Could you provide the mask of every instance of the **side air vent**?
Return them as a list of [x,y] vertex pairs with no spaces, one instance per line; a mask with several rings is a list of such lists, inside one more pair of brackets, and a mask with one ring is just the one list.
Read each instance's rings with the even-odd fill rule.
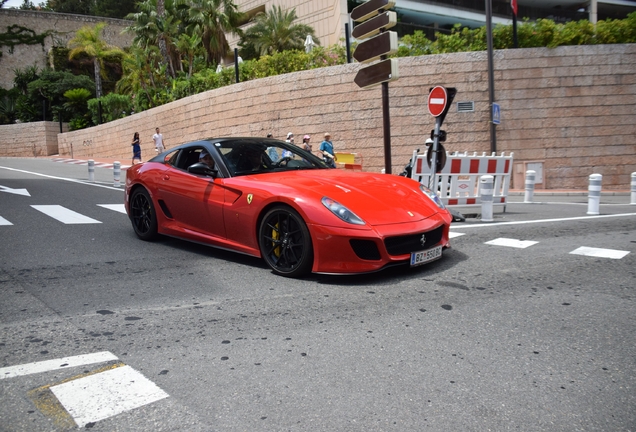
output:
[[159,204],[162,210],[162,211],[166,217],[172,219],[173,217],[164,201],[163,200],[159,200]]
[[457,112],[474,112],[474,101],[465,101],[463,102],[457,102]]

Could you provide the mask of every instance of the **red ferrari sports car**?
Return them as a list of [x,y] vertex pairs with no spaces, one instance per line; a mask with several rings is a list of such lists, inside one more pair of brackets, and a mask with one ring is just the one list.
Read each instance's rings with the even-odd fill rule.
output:
[[419,265],[441,258],[443,248],[449,247],[449,228],[452,218],[436,195],[412,179],[391,175],[330,169],[320,158],[292,144],[265,138],[217,138],[191,142],[171,149],[144,163],[133,166],[127,170],[125,204],[136,235],[143,240],[151,240],[162,234],[263,258],[276,274],[297,278],[310,272],[332,274],[350,274],[376,271],[394,264]]

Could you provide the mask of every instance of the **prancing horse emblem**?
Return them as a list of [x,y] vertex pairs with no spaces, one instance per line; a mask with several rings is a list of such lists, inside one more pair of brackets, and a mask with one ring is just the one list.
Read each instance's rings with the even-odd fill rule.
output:
[[252,194],[248,194],[247,196],[247,200],[248,204],[252,204],[251,203],[253,199],[253,195]]
[[423,246],[425,246],[426,241],[426,237],[423,233],[420,239],[420,244]]

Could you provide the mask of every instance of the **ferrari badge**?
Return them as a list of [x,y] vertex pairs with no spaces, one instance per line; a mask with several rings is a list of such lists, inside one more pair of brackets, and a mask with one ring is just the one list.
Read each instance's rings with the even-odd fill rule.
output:
[[253,199],[253,195],[252,194],[248,194],[247,196],[247,200],[248,204],[252,204],[251,203]]

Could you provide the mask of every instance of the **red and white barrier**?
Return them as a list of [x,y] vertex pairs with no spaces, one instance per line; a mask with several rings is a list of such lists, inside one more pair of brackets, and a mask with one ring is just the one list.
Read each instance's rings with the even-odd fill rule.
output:
[[[485,152],[481,155],[474,153],[470,156],[466,152],[462,154],[446,152],[446,165],[438,174],[438,194],[446,206],[477,207],[481,205],[480,184],[480,177],[484,175],[493,176],[493,192],[492,201],[494,206],[506,206],[513,161],[513,152],[506,156],[504,152],[499,155],[494,153],[487,156]],[[433,183],[429,180],[431,172],[426,159],[426,155],[420,155],[414,152],[413,158],[416,162],[413,168],[411,177],[426,186]]]

